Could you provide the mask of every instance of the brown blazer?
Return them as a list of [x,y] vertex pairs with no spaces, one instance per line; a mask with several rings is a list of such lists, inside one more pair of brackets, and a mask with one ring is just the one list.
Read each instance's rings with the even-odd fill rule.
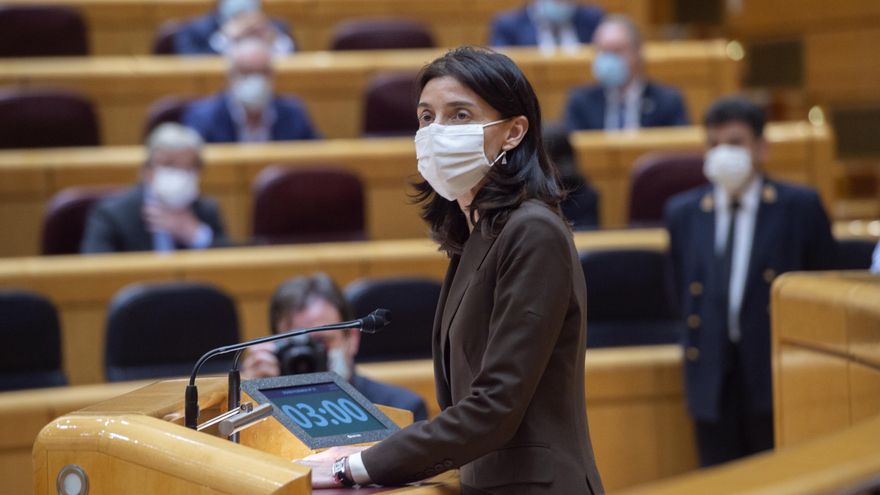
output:
[[584,380],[586,287],[570,231],[562,219],[542,202],[528,201],[514,212],[496,239],[485,239],[477,226],[460,255],[451,259],[435,318],[433,350],[437,396],[442,412],[432,420],[415,423],[362,453],[362,460],[373,482],[387,485],[400,484],[430,477],[450,469],[460,468],[462,494],[579,494],[604,493],[593,455],[585,409]]

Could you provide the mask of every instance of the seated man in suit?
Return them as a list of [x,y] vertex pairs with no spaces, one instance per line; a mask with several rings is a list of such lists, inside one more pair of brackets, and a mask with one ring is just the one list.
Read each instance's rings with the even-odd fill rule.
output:
[[641,34],[631,20],[624,16],[614,15],[606,18],[598,28],[593,39],[596,52],[592,67],[593,74],[598,84],[583,86],[571,91],[565,109],[565,125],[570,130],[601,130],[637,129],[644,127],[681,126],[689,124],[688,116],[682,96],[678,90],[645,79]]
[[190,20],[174,35],[173,41],[175,53],[182,55],[213,55],[225,53],[230,43],[236,39],[241,32],[258,33],[269,41],[275,54],[293,53],[295,46],[287,26],[280,20],[267,18],[262,12],[260,0],[218,0],[216,11]]
[[232,45],[228,54],[228,90],[192,103],[185,111],[182,118],[184,124],[198,131],[207,143],[260,142],[305,139],[314,139],[318,137],[303,104],[296,98],[274,94],[272,79],[272,54],[268,45],[259,38],[247,38]]
[[198,249],[226,244],[225,232],[217,202],[199,194],[199,177],[203,165],[201,156],[202,140],[195,131],[174,123],[165,123],[156,128],[147,139],[148,157],[141,172],[141,182],[120,196],[104,199],[94,206],[88,216],[81,248],[82,253],[97,253],[131,251],[171,251],[177,249]]
[[701,465],[710,466],[773,448],[770,340],[770,286],[777,275],[791,271],[833,269],[837,248],[821,200],[814,190],[773,180],[765,175],[762,166],[768,147],[763,137],[764,113],[748,99],[733,97],[717,100],[706,113],[707,148],[704,171],[711,184],[674,196],[667,204],[665,215],[670,237],[670,253],[676,285],[687,327],[685,338],[685,382],[689,411],[696,423],[696,433]]
[[[288,280],[278,287],[272,297],[269,314],[272,333],[285,332],[289,330],[315,327],[352,320],[354,316],[339,288],[326,274],[319,273],[309,277],[298,277]],[[342,330],[312,333],[308,337],[314,342],[320,343],[326,354],[327,369],[340,375],[372,402],[411,411],[415,421],[427,419],[426,405],[418,395],[403,388],[374,381],[357,374],[354,365],[354,359],[358,351],[360,340],[360,332],[356,330]],[[276,352],[285,346],[283,340],[279,346],[274,343],[260,344],[249,349],[241,368],[243,378],[248,379],[276,376],[280,375],[283,367]]]
[[562,186],[567,191],[567,195],[560,205],[563,215],[575,231],[592,230],[598,228],[599,222],[599,194],[578,170],[574,152],[565,129],[557,124],[545,124],[542,132],[545,149],[551,161],[559,170]]
[[559,47],[565,49],[573,49],[582,43],[589,43],[604,14],[602,10],[593,6],[578,5],[575,0],[531,0],[528,5],[522,8],[504,12],[495,17],[492,24],[489,44],[494,47],[509,46],[537,46],[546,51],[552,51]]

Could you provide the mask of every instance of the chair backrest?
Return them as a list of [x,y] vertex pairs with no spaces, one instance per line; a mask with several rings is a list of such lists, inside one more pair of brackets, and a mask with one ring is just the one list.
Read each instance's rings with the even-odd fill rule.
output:
[[45,298],[37,294],[24,291],[0,290],[0,340],[3,344],[0,348],[0,391],[67,385],[67,381],[61,367],[61,340],[58,314],[53,304]]
[[837,269],[846,270],[866,270],[871,269],[873,253],[878,243],[872,240],[852,239],[842,239],[837,241]]
[[143,135],[145,139],[155,128],[164,123],[170,122],[177,123],[182,123],[183,115],[187,107],[193,100],[193,98],[175,95],[163,97],[155,101],[149,106],[145,120],[144,131]]
[[44,214],[41,245],[43,255],[58,255],[79,253],[86,222],[90,211],[94,204],[101,199],[120,193],[123,189],[112,187],[73,187],[59,191],[50,201]]
[[387,278],[366,279],[353,282],[345,290],[346,297],[356,316],[365,315],[377,308],[383,308],[391,310],[391,323],[380,333],[362,336],[357,361],[361,362],[427,358],[431,357],[433,323],[441,288],[440,283],[434,280],[414,277],[393,277]]
[[[116,381],[189,375],[197,359],[210,349],[238,342],[239,338],[238,318],[234,302],[226,293],[213,286],[194,283],[171,282],[152,284],[136,284],[122,289],[112,300],[109,308],[106,331],[105,368],[108,381]],[[228,370],[231,360],[218,358],[207,361],[202,372],[219,372]]]
[[79,12],[72,8],[63,6],[33,5],[0,5],[0,58],[13,57],[74,56],[84,56],[89,54],[89,48],[86,24]]
[[631,226],[656,226],[662,224],[664,205],[669,198],[677,194],[707,183],[702,171],[703,165],[703,154],[694,152],[684,153],[656,152],[644,155],[636,161],[631,177],[629,220]]
[[418,121],[413,112],[415,104],[414,88],[416,81],[416,73],[387,73],[378,75],[371,79],[365,92],[365,104],[363,134],[366,137],[412,136],[418,131]]
[[160,25],[153,38],[152,53],[156,55],[173,55],[177,54],[174,39],[178,32],[185,27],[187,23],[190,19],[172,19],[164,22]]
[[371,50],[390,49],[431,48],[435,46],[433,38],[428,28],[420,22],[406,19],[398,19],[380,18],[378,19],[360,19],[342,22],[337,27],[334,33],[330,49],[335,51],[344,50]]
[[256,242],[270,244],[349,241],[366,239],[363,185],[358,177],[347,170],[328,165],[319,165],[308,167],[288,167],[276,165],[263,170],[255,180],[253,188],[254,205],[253,214],[253,237]]
[[82,146],[96,146],[100,144],[98,121],[92,103],[85,98],[68,91],[7,88],[0,90],[0,149]]
[[673,288],[666,256],[663,252],[644,250],[600,250],[580,252],[580,259],[586,280],[587,292],[587,346],[600,347],[631,345],[644,345],[677,342],[681,334],[681,323],[673,306]]

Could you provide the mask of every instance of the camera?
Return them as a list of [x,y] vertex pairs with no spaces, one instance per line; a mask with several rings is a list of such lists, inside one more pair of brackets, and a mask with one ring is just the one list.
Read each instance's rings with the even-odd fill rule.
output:
[[275,353],[279,361],[281,375],[288,375],[328,371],[327,360],[327,348],[320,342],[314,341],[306,335],[300,335],[277,342]]

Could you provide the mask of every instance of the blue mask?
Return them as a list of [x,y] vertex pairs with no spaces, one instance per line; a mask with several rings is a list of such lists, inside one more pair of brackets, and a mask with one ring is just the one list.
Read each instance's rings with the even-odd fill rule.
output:
[[545,21],[555,25],[561,25],[569,22],[575,14],[575,7],[572,3],[555,0],[538,0],[536,7],[536,14]]
[[597,81],[606,88],[615,89],[624,85],[629,78],[629,70],[626,63],[622,57],[616,54],[607,52],[601,52],[595,58],[593,62],[592,69],[593,74]]

